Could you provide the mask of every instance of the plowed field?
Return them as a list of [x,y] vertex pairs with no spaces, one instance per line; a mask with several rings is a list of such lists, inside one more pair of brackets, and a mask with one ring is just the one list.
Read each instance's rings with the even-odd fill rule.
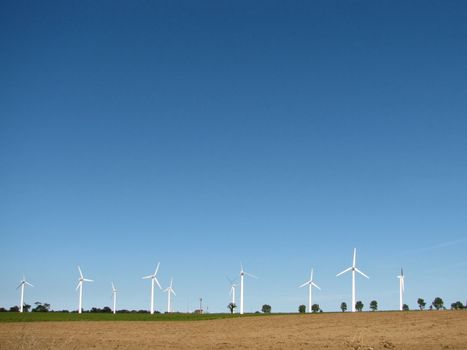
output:
[[336,349],[356,349],[360,350],[381,349],[467,349],[467,311],[426,311],[424,312],[403,312],[327,313],[311,315],[280,315],[199,321],[143,322],[132,322],[122,321],[116,322],[100,321],[4,323],[0,323],[0,349],[150,349]]

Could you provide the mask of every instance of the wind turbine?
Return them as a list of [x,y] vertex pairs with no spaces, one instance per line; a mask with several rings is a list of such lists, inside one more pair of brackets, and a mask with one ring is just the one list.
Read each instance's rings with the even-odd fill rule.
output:
[[231,287],[230,290],[230,294],[232,297],[232,303],[235,304],[236,290],[237,285],[234,282],[236,281],[229,279],[227,276],[227,278],[229,282]]
[[168,304],[167,311],[168,313],[172,312],[171,307],[171,295],[172,293],[175,297],[176,295],[172,287],[173,283],[173,279],[172,277],[170,283],[169,287],[163,291],[168,293]]
[[113,304],[113,314],[117,313],[116,312],[116,306],[117,290],[113,282],[111,282],[112,288]]
[[399,276],[396,277],[399,278],[400,290],[400,309],[402,312],[403,308],[403,303],[404,285],[404,277],[403,270],[401,267],[401,272]]
[[82,312],[82,303],[83,287],[83,283],[86,282],[93,282],[93,280],[84,278],[83,274],[79,266],[78,267],[78,268],[80,275],[79,281],[77,286],[76,289],[77,291],[79,288],[79,302],[78,313],[81,314]]
[[154,274],[143,277],[142,279],[151,279],[151,294],[150,309],[150,313],[153,314],[154,314],[154,287],[156,282],[160,289],[162,289],[160,284],[156,277],[158,270],[159,270],[160,262],[159,262],[154,273]]
[[349,271],[352,271],[352,312],[356,312],[355,305],[356,301],[355,284],[355,272],[357,272],[368,279],[370,278],[366,275],[356,267],[356,248],[354,248],[353,261],[353,262],[352,266],[348,268],[336,275],[336,277],[341,275]]
[[298,287],[300,288],[308,285],[309,289],[308,302],[308,312],[311,313],[312,311],[312,288],[315,287],[319,290],[321,290],[318,285],[315,284],[313,280],[313,269],[311,269],[311,271],[310,280],[309,280]]
[[31,283],[27,282],[23,274],[23,278],[17,288],[18,290],[21,286],[20,301],[20,312],[23,313],[24,299],[24,291],[25,285],[27,285],[33,287],[34,287]]
[[240,278],[240,314],[243,314],[244,312],[244,296],[243,298],[244,292],[244,276],[247,275],[254,278],[259,278],[249,273],[244,271],[243,266],[241,263]]

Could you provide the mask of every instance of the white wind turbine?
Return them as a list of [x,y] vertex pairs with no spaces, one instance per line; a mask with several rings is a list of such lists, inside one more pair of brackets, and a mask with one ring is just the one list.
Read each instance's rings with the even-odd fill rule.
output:
[[27,282],[23,274],[23,278],[17,288],[17,289],[21,288],[20,297],[20,310],[21,314],[23,312],[24,300],[24,291],[25,285],[27,285],[33,287],[34,287],[31,283]]
[[257,277],[244,271],[243,266],[241,263],[240,278],[240,314],[243,314],[244,312],[244,276],[247,275],[254,278],[259,278]]
[[313,280],[313,269],[311,269],[311,272],[310,279],[306,282],[299,286],[299,288],[303,287],[308,285],[309,289],[308,298],[308,312],[311,313],[312,311],[312,288],[314,287],[318,289],[319,290],[321,290],[318,285],[315,284]]
[[113,282],[111,282],[112,288],[113,305],[113,314],[116,314],[116,306],[117,292],[117,288],[116,290],[115,286]]
[[172,293],[175,297],[176,295],[172,287],[173,283],[173,279],[172,277],[170,283],[169,287],[163,291],[168,293],[168,303],[167,312],[170,313],[172,312],[171,305],[171,295]]
[[154,273],[154,274],[143,277],[142,279],[151,279],[151,294],[150,309],[150,313],[153,314],[154,314],[154,287],[156,282],[160,289],[162,289],[160,284],[156,277],[158,270],[159,270],[160,262],[159,262]]
[[[232,301],[231,301],[235,306],[236,293],[236,289],[237,285],[234,280],[230,280],[227,276],[227,278],[230,284],[230,294],[232,297]],[[234,309],[233,311],[235,312]]]
[[396,277],[399,278],[400,296],[400,309],[402,312],[403,308],[403,303],[404,285],[404,278],[405,278],[403,273],[403,269],[401,267],[401,272],[399,276]]
[[84,278],[83,274],[79,266],[78,267],[78,268],[80,275],[79,281],[77,286],[76,289],[77,291],[79,288],[79,302],[78,313],[81,314],[82,312],[82,303],[83,287],[83,283],[86,282],[93,282],[93,280]]
[[356,312],[355,305],[356,301],[355,284],[355,272],[357,272],[368,279],[370,278],[366,275],[356,267],[356,248],[354,248],[353,261],[353,262],[352,266],[348,268],[336,275],[336,277],[341,275],[349,271],[352,271],[352,312]]

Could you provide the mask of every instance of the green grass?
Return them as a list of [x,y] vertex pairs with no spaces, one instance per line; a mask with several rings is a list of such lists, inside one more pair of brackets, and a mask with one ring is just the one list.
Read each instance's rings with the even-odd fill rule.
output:
[[26,313],[10,312],[0,312],[0,322],[28,322],[63,321],[196,321],[243,317],[260,316],[265,314],[249,314],[241,315],[237,314],[231,315],[226,313],[218,314],[186,314],[182,313],[166,314],[156,314],[118,313],[115,315],[108,313],[82,313],[84,314],[55,312],[43,313],[36,313],[30,312]]

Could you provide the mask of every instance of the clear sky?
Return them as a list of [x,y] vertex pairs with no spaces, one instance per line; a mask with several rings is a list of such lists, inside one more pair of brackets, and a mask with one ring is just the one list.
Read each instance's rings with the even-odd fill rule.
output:
[[[54,309],[77,309],[77,264],[94,283],[85,284],[84,307],[111,305],[111,280],[119,290],[119,308],[148,309],[150,283],[140,277],[152,273],[160,260],[160,281],[164,287],[174,278],[174,309],[182,311],[195,309],[201,296],[210,311],[227,311],[229,284],[224,276],[237,277],[242,261],[246,270],[261,278],[245,280],[245,311],[257,311],[267,302],[274,311],[294,311],[307,300],[305,289],[296,288],[308,278],[311,266],[321,290],[314,293],[314,300],[326,311],[337,310],[342,300],[350,304],[351,276],[334,276],[351,264],[353,247],[357,248],[357,265],[372,279],[357,279],[357,297],[367,306],[375,298],[383,310],[398,308],[398,275],[401,265],[406,273],[406,302],[415,309],[418,296],[430,302],[439,295],[448,303],[467,298],[467,7],[466,1],[109,1],[1,1],[0,15],[0,306],[7,307],[20,303],[17,286],[23,274],[36,286],[27,290],[26,302],[49,302]],[[155,308],[165,310],[167,297],[157,290]]]

